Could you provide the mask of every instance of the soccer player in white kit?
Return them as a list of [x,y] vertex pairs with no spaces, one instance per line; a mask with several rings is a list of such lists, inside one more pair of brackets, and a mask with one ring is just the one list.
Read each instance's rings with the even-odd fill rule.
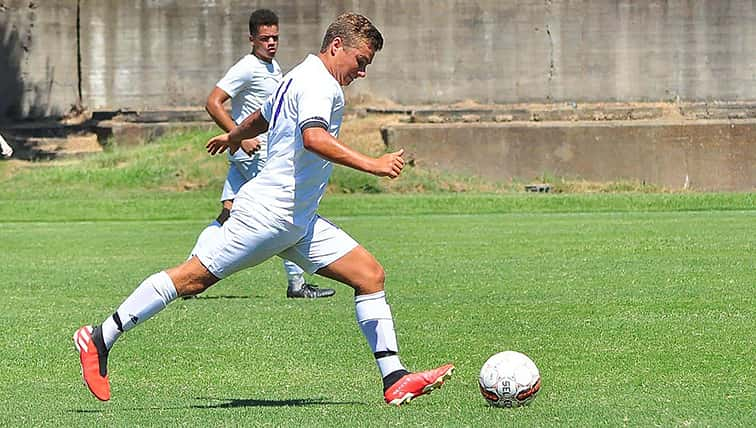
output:
[[7,143],[4,138],[0,134],[0,157],[5,158],[9,158],[11,157],[13,153],[13,149]]
[[[266,9],[257,9],[249,17],[249,38],[253,51],[241,59],[229,69],[207,98],[206,110],[213,119],[224,131],[228,132],[259,108],[278,86],[282,78],[281,68],[274,58],[277,51],[279,34],[278,17],[274,12]],[[242,142],[242,147],[233,154],[229,153],[229,169],[221,197],[222,209],[220,215],[202,231],[190,255],[195,255],[203,246],[210,245],[218,239],[222,225],[228,217],[234,200],[242,185],[257,175],[264,165],[267,158],[267,134],[263,133],[255,138]],[[305,282],[302,268],[290,261],[284,259],[283,264],[288,277],[287,298],[313,298],[328,297],[335,294],[335,290],[328,288],[318,288]],[[231,99],[231,115],[225,110],[224,103]],[[254,153],[250,153],[254,147],[258,148]]]
[[200,293],[220,280],[242,269],[256,265],[275,255],[294,261],[306,270],[341,282],[355,289],[355,309],[357,322],[373,353],[383,380],[384,400],[389,404],[400,405],[439,387],[451,376],[454,366],[450,364],[422,372],[408,372],[400,361],[392,314],[385,297],[383,268],[372,255],[342,230],[316,213],[331,173],[333,162],[379,176],[398,177],[404,165],[403,150],[373,158],[352,150],[337,140],[344,110],[344,97],[341,87],[366,76],[366,68],[383,44],[382,36],[369,20],[362,15],[347,13],[340,16],[328,27],[319,54],[309,56],[285,77],[273,95],[256,111],[230,132],[211,139],[206,146],[211,154],[238,150],[242,141],[268,130],[268,158],[265,168],[254,178],[245,184],[237,196],[229,218],[222,226],[222,236],[214,246],[207,246],[181,265],[149,276],[100,326],[83,326],[73,334],[85,382],[94,396],[103,401],[110,399],[107,361],[110,349],[119,336],[163,309],[178,296]]

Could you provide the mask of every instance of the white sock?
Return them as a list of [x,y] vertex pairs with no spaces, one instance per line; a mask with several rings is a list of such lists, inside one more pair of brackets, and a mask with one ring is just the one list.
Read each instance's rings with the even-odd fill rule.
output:
[[288,280],[288,284],[289,288],[296,291],[300,289],[304,286],[305,282],[303,275],[304,273],[303,269],[295,263],[285,259],[283,261],[284,268],[287,274]]
[[194,247],[189,254],[189,258],[197,254],[201,249],[205,249],[207,246],[212,245],[218,242],[222,231],[222,224],[215,220],[207,226],[200,234],[198,237]]
[[398,349],[391,310],[385,299],[385,291],[375,293],[356,296],[355,300],[356,318],[362,332],[376,357],[376,362],[383,378],[396,370],[406,370],[398,357]]
[[145,279],[119,307],[114,314],[106,319],[101,325],[104,341],[106,346],[109,350],[122,333],[129,330],[138,324],[148,319],[166,307],[169,303],[177,298],[177,291],[171,279],[164,270]]

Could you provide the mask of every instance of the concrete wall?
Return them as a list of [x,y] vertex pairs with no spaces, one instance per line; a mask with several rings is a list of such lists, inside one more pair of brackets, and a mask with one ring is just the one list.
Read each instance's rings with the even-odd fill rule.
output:
[[340,0],[325,1],[299,0],[247,1],[154,0],[148,1],[82,0],[84,88],[86,103],[98,107],[199,103],[226,68],[248,49],[246,21],[250,10],[263,5],[277,11],[281,18],[282,44],[280,61],[286,69],[296,64],[306,52],[315,51],[330,20],[343,10],[358,10],[368,15],[385,34],[386,45],[369,70],[369,78],[354,85],[350,94],[366,94],[403,103],[448,103],[469,99],[486,103],[537,101],[589,101],[730,100],[756,99],[756,25],[756,4],[749,0],[588,1],[498,0]]
[[576,122],[448,124],[404,124],[389,127],[382,132],[389,149],[406,148],[406,157],[421,166],[454,172],[478,175],[496,180],[520,179],[528,182],[544,175],[562,176],[600,182],[625,179],[642,181],[674,189],[689,188],[699,190],[730,190],[751,191],[756,188],[756,145],[752,143],[756,130],[756,120],[713,120],[692,122],[637,121],[633,122]]
[[0,119],[7,117],[21,117],[60,116],[79,102],[77,59],[77,25],[76,0],[47,0],[43,1],[15,0],[2,0],[0,4]]
[[[230,64],[249,50],[246,36],[249,11],[262,6],[276,10],[281,17],[282,47],[279,58],[285,69],[294,66],[306,53],[316,51],[328,22],[341,11],[356,10],[368,15],[384,33],[387,43],[369,70],[369,79],[355,83],[347,94],[372,96],[405,104],[446,103],[468,100],[489,103],[583,101],[756,100],[756,2],[749,0],[519,0],[275,0],[265,1],[219,0],[53,0],[37,1],[1,0],[0,33],[7,62],[0,71],[4,89],[0,115],[8,115],[8,109],[21,114],[62,111],[78,101],[77,85],[81,84],[83,103],[91,108],[115,108],[198,105]],[[77,82],[76,55],[76,4],[80,5],[81,82]]]
[[260,1],[230,0],[203,1],[197,0],[137,0],[126,2],[115,0],[82,0],[82,89],[87,105],[93,108],[141,108],[159,106],[202,105],[215,84],[231,65],[250,51],[248,24],[249,14],[258,7],[272,8],[280,16],[281,46],[277,59],[285,71],[296,65],[307,53],[316,52],[328,23],[341,11],[358,7],[357,2],[296,0]]

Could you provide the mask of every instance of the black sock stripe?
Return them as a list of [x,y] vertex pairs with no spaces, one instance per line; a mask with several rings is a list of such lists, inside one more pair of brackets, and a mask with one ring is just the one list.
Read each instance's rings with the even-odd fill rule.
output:
[[116,324],[118,329],[120,332],[124,332],[122,323],[120,317],[117,312],[113,312],[115,313],[111,316]]
[[397,355],[397,352],[393,351],[378,351],[380,352],[375,352],[374,355],[375,359],[378,359],[395,355]]

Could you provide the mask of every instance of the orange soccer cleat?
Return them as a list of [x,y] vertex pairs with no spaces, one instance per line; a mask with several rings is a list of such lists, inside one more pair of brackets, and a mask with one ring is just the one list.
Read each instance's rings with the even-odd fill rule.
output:
[[108,401],[110,398],[110,387],[107,372],[107,364],[108,352],[102,339],[102,335],[99,327],[83,326],[76,331],[73,337],[74,343],[79,353],[83,380],[93,395],[98,399],[102,401]]
[[435,389],[440,388],[446,380],[451,377],[455,366],[449,363],[438,368],[422,372],[414,373],[410,373],[402,377],[387,389],[384,393],[384,398],[387,404],[399,406],[410,401],[416,397],[429,393]]

